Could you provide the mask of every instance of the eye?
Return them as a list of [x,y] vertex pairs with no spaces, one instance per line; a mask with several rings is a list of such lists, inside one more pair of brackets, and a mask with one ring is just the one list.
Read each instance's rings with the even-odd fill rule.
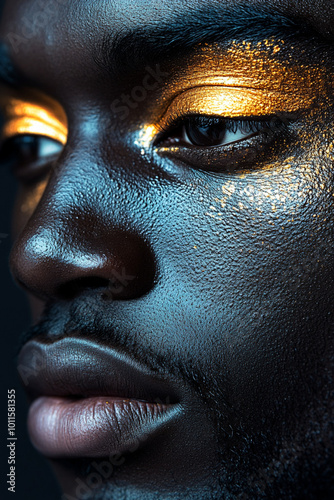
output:
[[174,126],[170,127],[170,130],[165,130],[163,143],[164,148],[170,145],[187,146],[195,146],[205,148],[217,146],[226,146],[247,140],[263,132],[273,131],[274,119],[270,122],[262,120],[248,120],[226,119],[218,117],[192,116],[185,119]]
[[259,132],[261,128],[261,124],[257,124],[247,121],[230,121],[217,118],[196,117],[193,119],[188,119],[183,127],[184,140],[190,144],[197,146],[207,147],[221,145],[226,145],[243,140],[251,137],[255,134]]
[[55,160],[61,153],[63,149],[63,145],[59,142],[45,136],[35,135],[17,135],[6,140],[3,144],[0,150],[0,160],[1,164],[11,169],[16,177],[23,182],[32,182],[42,177],[46,172],[46,167]]
[[293,119],[287,114],[280,116],[273,115],[250,118],[227,118],[203,115],[194,115],[183,117],[177,117],[170,123],[166,122],[161,128],[154,142],[155,151],[161,156],[168,158],[178,163],[186,164],[195,169],[216,172],[236,172],[249,171],[268,163],[280,153],[290,146],[294,135],[292,128]]

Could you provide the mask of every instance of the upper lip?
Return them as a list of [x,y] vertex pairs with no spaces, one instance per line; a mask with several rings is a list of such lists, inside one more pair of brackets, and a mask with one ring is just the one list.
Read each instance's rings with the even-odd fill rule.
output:
[[70,396],[75,397],[104,396],[136,399],[164,404],[176,403],[178,399],[177,391],[164,378],[158,377],[147,368],[128,356],[111,348],[99,345],[88,340],[71,337],[67,337],[50,344],[45,344],[35,340],[28,341],[20,352],[18,359],[18,370],[29,394],[34,398],[42,395],[49,396]]

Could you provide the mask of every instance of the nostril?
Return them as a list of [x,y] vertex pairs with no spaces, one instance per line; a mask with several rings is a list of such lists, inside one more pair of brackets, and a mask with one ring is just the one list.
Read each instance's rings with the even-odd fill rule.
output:
[[78,295],[84,290],[93,289],[97,289],[108,290],[109,280],[101,277],[87,276],[89,277],[84,277],[78,278],[72,281],[64,283],[64,284],[59,286],[57,292],[58,297],[65,300],[72,299]]
[[[42,300],[63,300],[70,301],[79,297],[87,291],[92,291],[94,296],[106,301],[133,300],[140,298],[151,290],[154,285],[156,274],[156,268],[154,256],[151,248],[143,238],[132,234],[117,230],[101,228],[98,240],[93,232],[84,231],[78,232],[81,226],[72,231],[71,238],[67,237],[68,229],[57,229],[52,233],[41,226],[37,229],[28,225],[20,235],[12,250],[11,257],[11,267],[13,276],[16,282],[31,294]],[[82,225],[85,219],[80,219]],[[33,218],[28,223],[32,224]]]

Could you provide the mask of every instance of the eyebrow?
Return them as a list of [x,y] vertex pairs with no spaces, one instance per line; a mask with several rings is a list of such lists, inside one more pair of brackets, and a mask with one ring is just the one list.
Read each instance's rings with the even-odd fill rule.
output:
[[[256,41],[271,37],[282,37],[286,41],[315,41],[320,46],[328,45],[328,41],[308,23],[304,19],[289,17],[272,8],[264,6],[251,6],[244,4],[227,8],[218,3],[205,8],[188,9],[186,14],[182,12],[177,14],[170,23],[161,23],[156,26],[152,23],[146,26],[125,32],[107,34],[95,49],[93,59],[98,66],[115,78],[121,78],[128,70],[133,72],[150,64],[185,54],[201,43],[222,43],[234,40]],[[32,84],[18,71],[11,59],[8,46],[0,40],[0,83],[16,88],[21,88]]]
[[189,10],[185,13],[177,13],[169,23],[160,23],[156,26],[151,23],[145,26],[124,33],[106,35],[101,44],[96,50],[94,57],[95,62],[102,68],[113,74],[114,78],[123,74],[128,70],[135,71],[148,64],[169,59],[176,55],[180,57],[188,53],[197,45],[204,43],[226,43],[233,40],[258,41],[271,37],[280,37],[290,43],[298,41],[317,42],[319,46],[328,45],[327,41],[311,26],[304,19],[289,17],[272,8],[242,4],[228,8],[219,4],[215,4],[204,8]]

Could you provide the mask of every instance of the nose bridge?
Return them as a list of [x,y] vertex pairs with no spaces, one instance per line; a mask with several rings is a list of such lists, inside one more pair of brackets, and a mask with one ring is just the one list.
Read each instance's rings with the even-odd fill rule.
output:
[[19,283],[36,295],[44,297],[67,296],[73,294],[74,288],[78,294],[85,286],[94,287],[109,287],[111,282],[113,290],[118,290],[117,298],[132,298],[140,295],[151,286],[154,272],[154,261],[151,250],[134,222],[130,222],[127,215],[130,199],[134,202],[138,198],[130,193],[136,188],[116,179],[106,165],[92,152],[81,152],[67,153],[52,174],[39,204],[14,244],[10,258],[13,275]]
[[[86,253],[90,251],[91,242],[99,242],[105,230],[111,230],[111,226],[116,226],[119,219],[124,220],[124,212],[118,218],[115,200],[119,198],[119,182],[115,181],[108,173],[108,167],[98,160],[94,150],[90,152],[81,150],[75,152],[70,148],[66,148],[63,155],[54,167],[44,192],[35,210],[27,224],[25,231],[30,235],[31,240],[45,241],[41,246],[37,245],[40,250],[53,247],[61,248],[65,244],[80,239]],[[46,241],[50,241],[52,245],[46,245]]]

